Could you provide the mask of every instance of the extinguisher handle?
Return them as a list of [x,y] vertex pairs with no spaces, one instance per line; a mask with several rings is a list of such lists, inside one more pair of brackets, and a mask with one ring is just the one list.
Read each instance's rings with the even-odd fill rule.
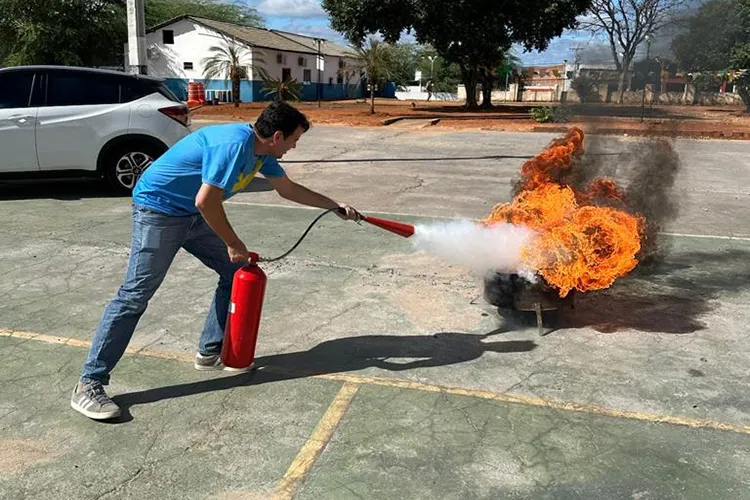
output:
[[257,263],[260,259],[260,257],[258,253],[254,252],[249,252],[249,261],[251,265],[253,264],[257,264]]

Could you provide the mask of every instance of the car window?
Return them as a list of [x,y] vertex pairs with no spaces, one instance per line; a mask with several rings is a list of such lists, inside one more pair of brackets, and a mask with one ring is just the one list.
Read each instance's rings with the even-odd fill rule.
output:
[[160,81],[142,80],[122,81],[122,95],[121,93],[122,102],[130,102],[152,94],[158,93],[170,100],[176,102],[181,102],[181,100],[167,87]]
[[29,106],[31,90],[33,81],[34,74],[31,72],[14,71],[0,74],[0,88],[3,92],[0,92],[0,109],[19,108],[25,108]]
[[107,75],[103,75],[69,72],[51,72],[48,77],[47,94],[47,106],[97,105],[119,103],[120,99],[120,85],[116,78]]
[[155,88],[147,82],[140,81],[135,79],[121,80],[121,102],[130,102],[141,98],[156,92]]

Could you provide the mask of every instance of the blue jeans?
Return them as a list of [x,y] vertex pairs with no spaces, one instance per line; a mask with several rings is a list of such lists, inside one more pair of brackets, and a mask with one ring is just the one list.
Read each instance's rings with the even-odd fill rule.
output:
[[205,355],[220,354],[228,312],[233,275],[243,265],[232,263],[229,259],[226,247],[223,242],[208,225],[200,214],[185,216],[169,216],[138,205],[134,205],[131,251],[125,278],[115,297],[106,307],[82,371],[81,380],[109,383],[110,373],[123,355],[131,339],[138,322],[152,297],[161,284],[178,250],[182,248],[199,259],[204,264],[218,273],[219,277],[218,285],[199,341],[198,352]]

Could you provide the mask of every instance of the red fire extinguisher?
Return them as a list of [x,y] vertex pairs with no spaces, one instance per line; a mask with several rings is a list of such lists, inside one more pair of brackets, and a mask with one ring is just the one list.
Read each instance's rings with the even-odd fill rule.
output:
[[250,262],[236,272],[233,279],[230,304],[225,331],[221,357],[225,368],[229,370],[244,371],[251,370],[254,366],[256,346],[267,279],[265,273],[257,264],[259,257],[258,253],[250,252]]

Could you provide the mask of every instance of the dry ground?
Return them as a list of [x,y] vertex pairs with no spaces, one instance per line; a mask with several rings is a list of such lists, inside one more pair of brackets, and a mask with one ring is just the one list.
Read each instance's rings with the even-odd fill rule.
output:
[[[405,117],[412,119],[441,118],[435,127],[453,129],[470,129],[504,131],[553,131],[562,124],[539,124],[529,117],[529,110],[546,103],[500,103],[490,110],[467,112],[461,104],[437,102],[433,103],[376,99],[376,114],[369,114],[369,104],[361,100],[324,102],[319,105],[307,102],[297,104],[315,124],[382,127],[390,119]],[[567,126],[576,125],[605,134],[664,135],[703,138],[723,138],[750,139],[750,115],[744,114],[742,106],[644,106],[644,122],[640,122],[641,107],[636,105],[594,104],[588,105],[570,104],[571,115]],[[264,107],[266,103],[246,103],[237,108],[231,105],[205,106],[193,111],[193,118],[197,120],[230,120],[253,121]]]

